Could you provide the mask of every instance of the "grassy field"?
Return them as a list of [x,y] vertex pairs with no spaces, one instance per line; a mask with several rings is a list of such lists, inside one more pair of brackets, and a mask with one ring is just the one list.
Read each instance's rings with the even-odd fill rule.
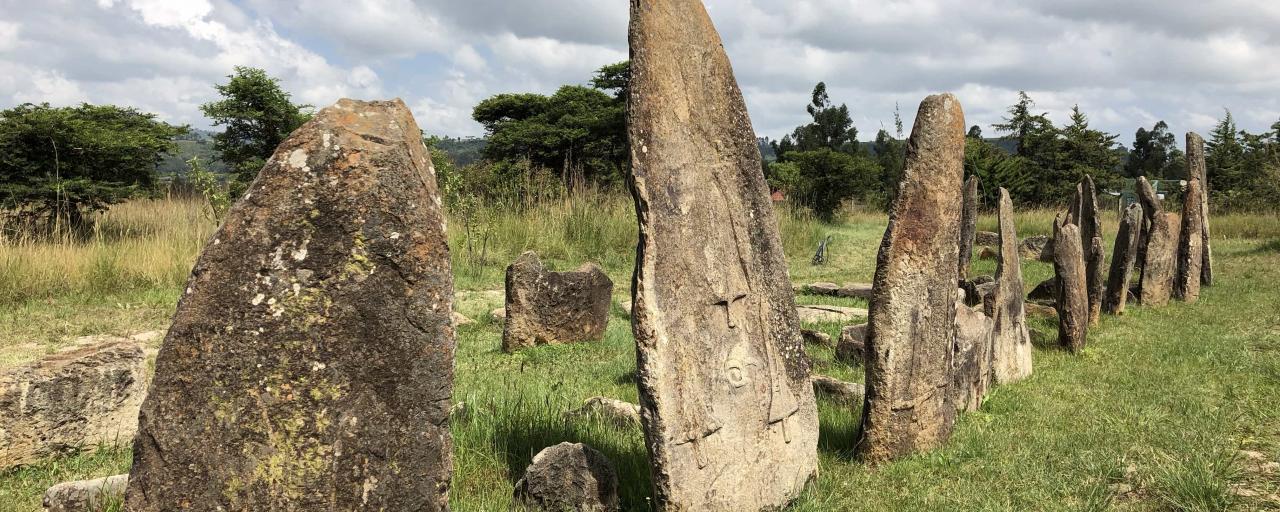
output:
[[[1163,309],[1132,308],[1126,316],[1104,318],[1082,355],[1073,356],[1040,343],[1033,378],[995,390],[981,410],[961,416],[952,442],[946,448],[871,470],[850,457],[859,410],[821,399],[821,476],[791,510],[1280,510],[1280,349],[1280,221],[1271,216],[1217,216],[1214,227],[1219,282],[1194,305],[1175,303]],[[460,311],[477,321],[460,329],[455,399],[466,403],[466,414],[453,419],[456,470],[452,498],[455,510],[508,510],[513,484],[538,450],[562,441],[585,441],[609,455],[619,466],[625,510],[648,509],[649,482],[641,431],[592,420],[568,420],[562,415],[595,394],[636,401],[634,346],[626,316],[618,307],[602,343],[539,348],[508,356],[499,350],[501,329],[486,313],[500,305],[503,267],[523,250],[537,250],[552,267],[568,270],[587,260],[600,262],[615,281],[615,301],[627,299],[636,230],[629,198],[592,193],[576,199],[515,208],[494,208],[449,222]],[[28,239],[4,240],[0,248],[0,367],[31,361],[83,334],[129,334],[165,327],[193,259],[214,227],[193,201],[161,200],[122,205],[103,217],[90,240],[51,243]],[[885,218],[875,213],[852,214],[836,225],[822,224],[783,209],[780,222],[793,281],[870,281]],[[83,455],[65,457],[0,475],[0,511],[38,510],[42,490],[59,481],[119,474],[129,468],[128,450],[105,448]],[[835,362],[829,349],[812,346],[816,372],[861,382],[862,369]],[[1021,235],[1048,234],[1053,213],[1040,211],[1018,215]],[[825,267],[808,264],[817,239],[833,235],[832,260]],[[1052,275],[1051,265],[1027,261],[1023,269],[1029,287]],[[1053,340],[1054,323],[1034,320],[1035,338]],[[798,302],[862,305],[856,300],[800,296]],[[975,274],[994,272],[994,261],[975,261]],[[837,336],[840,324],[812,326]],[[983,217],[979,229],[994,230],[994,219]],[[1115,219],[1107,218],[1106,233],[1115,233]]]

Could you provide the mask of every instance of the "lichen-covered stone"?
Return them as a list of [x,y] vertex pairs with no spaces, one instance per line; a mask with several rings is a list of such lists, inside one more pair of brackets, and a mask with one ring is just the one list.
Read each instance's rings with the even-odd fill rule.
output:
[[123,338],[100,338],[96,343],[56,353],[30,364],[6,370],[0,374],[0,470],[36,462],[50,456],[94,448],[100,445],[112,445],[131,442],[137,427],[137,415],[147,390],[145,353],[141,343]]
[[447,510],[452,463],[449,421],[455,345],[452,322],[453,284],[442,209],[431,160],[410,110],[400,100],[367,102],[344,99],[325,109],[289,136],[277,149],[198,258],[157,361],[154,383],[141,411],[125,507],[132,511],[227,510]]
[[1001,188],[998,215],[1000,234],[1000,258],[997,264],[997,274],[995,278],[995,288],[984,303],[987,315],[992,318],[992,332],[991,367],[992,379],[995,384],[1005,384],[1014,382],[1030,376],[1033,369],[1032,346],[1026,320],[1026,308],[1023,294],[1024,286],[1012,201],[1007,190]]
[[866,300],[871,300],[873,286],[869,283],[846,283],[837,290],[836,296],[848,298],[858,298]]
[[533,459],[522,478],[515,485],[515,498],[528,509],[550,512],[578,511],[583,512],[610,512],[618,510],[618,475],[613,463],[604,455],[586,444],[564,442],[540,451]]
[[1203,261],[1203,216],[1201,210],[1203,203],[1200,180],[1192,178],[1189,182],[1185,193],[1177,258],[1176,274],[1173,295],[1183,301],[1193,303],[1199,300]]
[[1188,132],[1186,136],[1186,153],[1188,172],[1188,176],[1200,182],[1200,203],[1198,207],[1201,213],[1201,254],[1202,258],[1201,269],[1201,285],[1208,286],[1213,286],[1213,262],[1210,224],[1209,220],[1210,210],[1208,198],[1209,186],[1205,156],[1205,142],[1201,136],[1193,132]]
[[864,399],[864,386],[860,383],[843,381],[828,376],[815,374],[812,378],[813,386],[816,394],[824,396],[842,405],[851,406],[859,406]]
[[962,192],[962,214],[960,226],[959,249],[959,262],[958,266],[960,279],[967,279],[969,272],[974,246],[978,216],[978,198],[979,178],[975,175],[970,175],[965,180]]
[[1070,216],[1070,222],[1079,228],[1081,237],[1087,283],[1086,287],[1089,303],[1089,325],[1095,325],[1099,322],[1105,278],[1105,255],[1103,249],[1101,223],[1097,198],[1096,186],[1092,176],[1087,175],[1078,185]]
[[536,254],[528,250],[506,269],[506,289],[505,318],[502,342],[503,351],[510,352],[543,344],[564,344],[602,339],[607,328],[612,300],[613,283],[597,264],[588,263],[571,272],[553,272],[546,270]]
[[1019,247],[1021,257],[1025,259],[1047,262],[1053,262],[1053,242],[1051,237],[1043,235],[1037,235],[1025,238],[1022,242]]
[[865,340],[867,328],[867,324],[850,325],[842,328],[840,337],[836,347],[835,354],[837,360],[852,364],[863,364],[865,357]]
[[1150,243],[1150,232],[1157,218],[1163,211],[1163,206],[1154,188],[1144,176],[1139,176],[1135,186],[1138,203],[1142,206],[1144,222],[1142,230],[1139,236],[1139,251],[1137,257],[1137,264],[1141,267],[1145,267],[1147,256],[1147,248]]
[[975,239],[975,244],[978,246],[983,246],[992,247],[1000,245],[1001,242],[999,237],[999,233],[987,231],[977,231]]
[[1089,321],[1089,310],[1084,257],[1079,228],[1060,216],[1054,225],[1055,255],[1055,268],[1058,292],[1057,309],[1059,316],[1059,345],[1073,352],[1077,352],[1083,349],[1087,340],[1087,332]]
[[865,318],[869,315],[866,309],[842,306],[820,305],[801,305],[796,307],[797,317],[801,323],[832,323],[849,322],[861,318]]
[[955,338],[955,302],[957,298],[957,274],[965,128],[963,111],[958,100],[950,94],[930,96],[921,103],[908,145],[903,176],[877,260],[867,339],[866,382],[867,390],[857,451],[863,460],[876,464],[938,447],[950,437],[957,409],[946,389],[951,385],[952,345]]
[[571,419],[584,418],[598,418],[620,427],[635,427],[640,425],[640,409],[638,405],[607,397],[595,396],[585,400],[583,406],[578,409],[567,412],[564,416]]
[[1143,210],[1137,203],[1128,205],[1123,214],[1115,241],[1103,304],[1104,312],[1115,315],[1124,314],[1129,293],[1130,283],[1136,261],[1142,228],[1144,224]]
[[1168,303],[1171,295],[1176,270],[1177,248],[1180,233],[1178,215],[1173,212],[1157,212],[1149,230],[1143,268],[1141,276],[1139,301],[1145,306],[1162,306]]
[[756,137],[720,39],[699,0],[632,0],[630,38],[632,73],[628,122],[635,199],[640,227],[634,286],[633,328],[638,350],[638,381],[657,510],[749,511],[784,508],[817,473],[817,413],[800,328],[769,191],[762,173]]

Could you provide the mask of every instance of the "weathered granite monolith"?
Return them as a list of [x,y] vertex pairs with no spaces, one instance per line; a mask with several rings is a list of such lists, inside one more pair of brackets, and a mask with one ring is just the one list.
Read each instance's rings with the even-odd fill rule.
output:
[[975,174],[965,178],[962,201],[962,215],[960,227],[959,250],[959,279],[963,280],[968,278],[975,240],[978,216],[978,197],[979,179]]
[[991,318],[982,312],[970,308],[963,301],[956,301],[955,308],[956,337],[953,346],[953,359],[951,397],[958,411],[970,411],[978,409],[993,383],[992,365],[993,331],[994,324]]
[[1091,175],[1087,175],[1078,185],[1075,200],[1072,206],[1070,223],[1075,224],[1080,230],[1085,267],[1089,305],[1089,323],[1094,326],[1099,321],[1105,278],[1105,255],[1103,249],[1101,222],[1097,197],[1096,185]]
[[554,272],[547,270],[534,252],[526,251],[507,267],[505,281],[505,320],[502,341],[502,349],[508,353],[539,345],[597,341],[603,339],[609,321],[612,298],[613,283],[604,271],[595,263],[585,263],[574,271]]
[[[1143,210],[1143,225],[1139,237],[1137,261],[1139,268],[1145,268],[1147,247],[1150,243],[1150,232],[1156,219],[1163,211],[1162,203],[1154,188],[1144,176],[1139,176],[1135,186],[1138,202]],[[1141,279],[1138,284],[1141,285]]]
[[1170,298],[1176,271],[1177,249],[1180,230],[1178,223],[1178,215],[1171,212],[1157,212],[1148,234],[1147,246],[1140,284],[1139,300],[1143,306],[1161,306],[1167,304]]
[[1203,217],[1201,211],[1203,199],[1200,179],[1191,179],[1188,184],[1185,194],[1177,256],[1177,263],[1173,295],[1183,301],[1193,303],[1199,300],[1203,259]]
[[1054,226],[1055,254],[1054,265],[1058,283],[1059,345],[1073,352],[1081,351],[1085,346],[1089,321],[1088,299],[1084,257],[1079,228],[1060,215]]
[[1123,214],[1115,241],[1103,304],[1104,312],[1114,315],[1124,314],[1132,276],[1137,257],[1139,240],[1144,221],[1142,208],[1137,203],[1128,205]]
[[965,130],[964,115],[959,101],[951,94],[931,95],[921,103],[907,148],[904,173],[878,256],[867,336],[866,367],[867,400],[864,406],[857,452],[867,462],[876,464],[937,447],[951,436],[957,407],[946,389],[951,385],[957,290],[957,265]]
[[1201,253],[1202,258],[1201,269],[1201,284],[1207,286],[1213,286],[1213,263],[1209,217],[1210,211],[1208,198],[1209,186],[1205,153],[1205,142],[1201,136],[1193,132],[1188,132],[1186,136],[1186,152],[1188,176],[1188,180],[1198,180],[1200,184],[1200,203],[1198,207],[1201,213]]
[[992,376],[995,384],[1005,384],[1014,382],[1030,376],[1033,368],[1032,355],[1032,345],[1026,319],[1024,288],[1016,227],[1014,223],[1012,202],[1008,191],[1001,187],[999,209],[1000,257],[997,263],[996,288],[988,298],[986,312],[993,320],[992,363]]
[[752,125],[721,41],[700,0],[632,0],[630,38],[632,71],[629,124],[634,193],[640,229],[634,285],[633,329],[637,344],[638,376],[643,421],[655,491],[655,506],[660,510],[749,511],[784,508],[816,474],[818,425],[815,401],[786,263]]
[[132,511],[219,510],[447,510],[452,463],[449,418],[455,345],[452,317],[453,287],[443,214],[432,162],[412,113],[401,100],[367,102],[344,99],[318,113],[280,145],[198,258],[156,362],[155,379],[140,415],[125,506]]

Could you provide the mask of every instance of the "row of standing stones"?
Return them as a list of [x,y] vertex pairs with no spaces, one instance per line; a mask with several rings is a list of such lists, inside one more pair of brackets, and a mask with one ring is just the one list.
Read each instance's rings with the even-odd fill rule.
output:
[[[963,181],[964,115],[957,99],[944,93],[922,101],[908,146],[905,171],[881,246],[873,283],[833,291],[869,300],[868,323],[845,328],[838,356],[863,362],[866,388],[812,375],[800,327],[802,315],[847,314],[831,307],[796,308],[751,123],[717,33],[699,0],[633,0],[630,33],[633,72],[629,127],[640,238],[632,297],[632,327],[638,350],[639,407],[597,396],[587,406],[644,429],[657,505],[662,510],[772,510],[788,505],[818,473],[815,389],[859,397],[863,411],[856,452],[871,465],[939,447],[949,439],[957,413],[978,408],[990,387],[1027,378],[1033,369],[1020,258],[1053,253],[1062,345],[1078,350],[1097,311],[1122,312],[1134,266],[1143,268],[1137,295],[1144,304],[1159,304],[1171,294],[1192,301],[1211,276],[1201,150],[1184,209],[1179,236],[1144,181],[1142,207],[1126,210],[1106,286],[1093,181],[1082,182],[1070,212],[1057,221],[1051,241],[1018,241],[1009,194],[1001,189],[996,276],[967,279],[976,225],[976,180]],[[0,410],[22,413],[34,402],[66,405],[85,418],[139,409],[136,428],[113,432],[134,439],[131,474],[50,489],[51,508],[100,499],[104,493],[122,492],[128,510],[447,510],[452,471],[450,422],[455,343],[452,281],[440,193],[416,123],[403,103],[343,100],[322,111],[283,142],[198,259],[148,383],[140,344],[124,344],[38,363],[48,377],[42,386],[0,386]],[[571,272],[548,272],[531,252],[508,268],[503,350],[601,338],[606,325],[613,283],[593,264]],[[612,510],[618,508],[616,470],[591,447],[565,443],[539,453],[515,490],[525,504],[545,509]],[[62,439],[105,439],[104,429],[65,418],[27,433],[0,422],[0,447],[10,452],[16,438],[48,436],[70,423],[82,424]],[[63,375],[82,375],[86,364],[114,395],[76,397]],[[37,451],[19,455],[23,464],[48,453]],[[40,380],[10,373],[8,382]]]

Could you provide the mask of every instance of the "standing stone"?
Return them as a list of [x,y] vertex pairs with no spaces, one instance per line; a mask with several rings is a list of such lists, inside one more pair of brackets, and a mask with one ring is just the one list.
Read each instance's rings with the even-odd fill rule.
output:
[[1161,306],[1167,304],[1169,300],[1176,270],[1177,249],[1179,236],[1178,215],[1171,212],[1158,212],[1150,229],[1145,260],[1141,277],[1139,300],[1145,306]]
[[975,175],[968,176],[964,183],[962,203],[962,215],[960,227],[959,268],[959,278],[963,280],[968,278],[975,239],[978,216],[978,196],[979,178]]
[[1009,193],[1001,187],[999,209],[1000,257],[997,263],[996,288],[988,297],[986,313],[993,319],[992,374],[995,384],[1011,383],[1030,376],[1033,368],[1031,339],[1026,322],[1024,287],[1016,228],[1013,217],[1013,208]]
[[937,447],[950,438],[957,408],[946,389],[950,388],[955,334],[955,302],[957,298],[957,266],[965,128],[963,111],[958,100],[950,94],[929,96],[921,103],[908,145],[903,175],[879,253],[867,334],[866,367],[867,397],[862,416],[858,454],[873,465]]
[[816,474],[818,425],[815,400],[785,259],[753,129],[721,40],[700,0],[632,0],[630,36],[632,71],[629,117],[634,194],[640,226],[634,286],[633,329],[636,341],[642,415],[658,510],[752,511],[786,507]]
[[1097,198],[1096,185],[1091,175],[1086,175],[1078,186],[1069,223],[1075,224],[1080,230],[1085,266],[1089,307],[1089,324],[1094,325],[1099,322],[1105,278],[1105,256],[1103,247],[1101,223]]
[[138,411],[147,392],[147,364],[143,346],[138,342],[116,337],[100,343],[59,352],[33,363],[4,371],[0,376],[0,471],[56,455],[94,448],[101,444],[112,445],[129,442],[136,432]]
[[1193,132],[1188,132],[1186,136],[1186,153],[1188,173],[1188,180],[1199,180],[1200,188],[1199,208],[1201,215],[1201,231],[1202,245],[1201,284],[1207,286],[1213,286],[1213,271],[1211,241],[1209,218],[1210,211],[1208,197],[1209,189],[1207,175],[1207,167],[1205,157],[1205,142],[1201,136]]
[[957,301],[955,308],[956,336],[953,347],[953,362],[951,395],[957,411],[973,411],[979,408],[993,382],[992,363],[993,335],[993,320],[982,312],[971,309],[962,302]]
[[527,250],[506,269],[505,320],[502,343],[503,350],[509,353],[520,349],[546,344],[562,344],[603,339],[609,321],[613,283],[601,268],[593,263],[588,263],[571,272],[553,272],[546,270],[536,254]]
[[1159,197],[1150,183],[1145,177],[1139,176],[1135,187],[1138,201],[1143,210],[1143,225],[1139,239],[1137,263],[1140,267],[1145,267],[1147,249],[1150,243],[1150,233],[1154,223],[1163,210],[1162,204]]
[[1077,352],[1083,349],[1086,341],[1089,318],[1087,283],[1083,251],[1079,228],[1060,216],[1054,225],[1055,255],[1054,265],[1058,281],[1059,344],[1073,352]]
[[1144,221],[1142,208],[1137,204],[1131,204],[1124,211],[1116,237],[1103,305],[1103,310],[1109,314],[1116,315],[1124,314],[1132,275],[1137,256],[1139,239]]
[[432,163],[415,120],[402,100],[367,102],[344,99],[318,113],[281,144],[198,258],[157,361],[154,382],[140,414],[125,508],[132,511],[221,510],[447,510],[452,463],[449,419],[455,346],[452,316],[453,287],[443,214]]
[[1188,184],[1184,200],[1177,258],[1177,267],[1173,295],[1182,300],[1193,303],[1199,300],[1203,259],[1202,217],[1200,208],[1203,204],[1201,192],[1202,189],[1200,179],[1191,179]]

